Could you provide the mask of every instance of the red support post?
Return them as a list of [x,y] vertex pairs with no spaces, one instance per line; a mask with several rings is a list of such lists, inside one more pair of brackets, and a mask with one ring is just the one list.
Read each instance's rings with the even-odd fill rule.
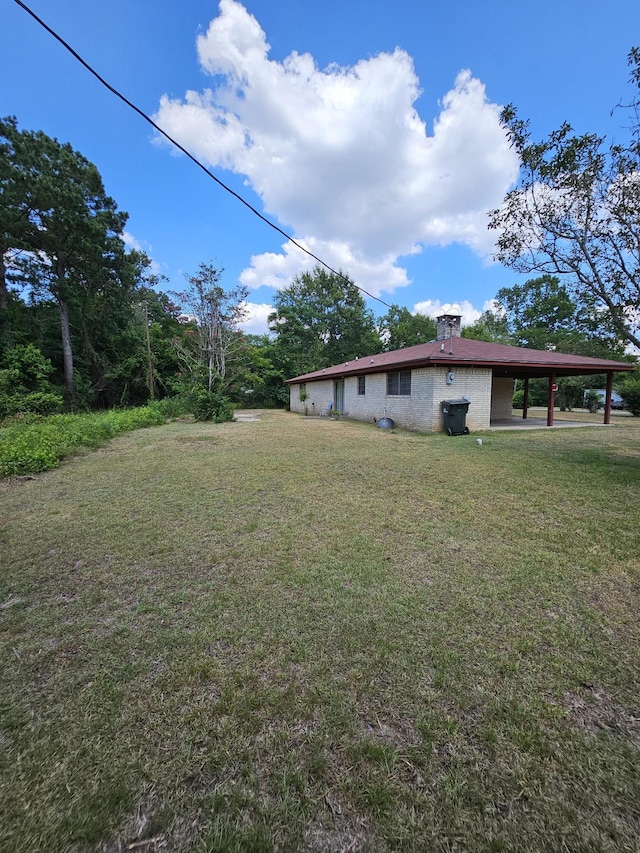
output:
[[523,419],[528,419],[529,394],[529,377],[524,378],[524,385],[523,408]]

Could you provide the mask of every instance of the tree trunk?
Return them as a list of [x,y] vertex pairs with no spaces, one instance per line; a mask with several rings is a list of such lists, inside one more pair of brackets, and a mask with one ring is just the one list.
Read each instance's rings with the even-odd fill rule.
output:
[[209,392],[213,390],[214,385],[215,365],[215,357],[217,342],[217,321],[213,318],[208,331],[208,370]]
[[9,313],[9,304],[8,291],[6,283],[6,271],[4,258],[0,256],[0,342],[10,348],[13,344]]
[[214,365],[213,354],[210,350],[208,357],[208,389],[210,393],[213,388]]
[[74,395],[74,390],[73,375],[74,371],[73,364],[73,357],[71,345],[68,307],[64,301],[60,298],[58,298],[61,324],[61,332],[63,353],[64,373],[64,380],[67,393],[71,399]]
[[153,370],[153,364],[151,346],[149,324],[148,305],[144,304],[144,319],[146,335],[147,360],[148,372],[148,384],[151,401],[155,399],[155,386]]

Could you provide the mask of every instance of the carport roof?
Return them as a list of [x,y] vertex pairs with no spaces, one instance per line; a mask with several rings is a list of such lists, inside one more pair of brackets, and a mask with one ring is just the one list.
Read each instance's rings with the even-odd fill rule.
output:
[[290,384],[294,383],[364,374],[441,365],[492,368],[494,375],[518,378],[555,375],[581,375],[634,370],[635,364],[590,357],[517,347],[465,338],[453,337],[452,341],[434,341],[389,352],[362,357],[287,380]]

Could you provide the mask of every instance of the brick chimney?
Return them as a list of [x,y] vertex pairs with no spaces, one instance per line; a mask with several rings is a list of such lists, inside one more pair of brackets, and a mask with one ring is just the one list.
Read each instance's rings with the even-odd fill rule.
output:
[[443,341],[452,337],[461,337],[461,313],[458,305],[453,305],[447,305],[443,306],[443,312],[440,316],[436,317],[437,329],[437,341]]

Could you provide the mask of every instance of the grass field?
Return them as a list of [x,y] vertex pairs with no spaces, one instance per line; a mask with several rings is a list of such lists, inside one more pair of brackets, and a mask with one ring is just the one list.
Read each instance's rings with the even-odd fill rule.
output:
[[37,477],[0,482],[0,850],[10,852],[323,851],[640,851],[640,556],[640,419],[628,418],[608,428],[483,433],[483,440],[384,431],[362,424],[265,412],[260,421],[217,425],[180,422],[130,433]]

